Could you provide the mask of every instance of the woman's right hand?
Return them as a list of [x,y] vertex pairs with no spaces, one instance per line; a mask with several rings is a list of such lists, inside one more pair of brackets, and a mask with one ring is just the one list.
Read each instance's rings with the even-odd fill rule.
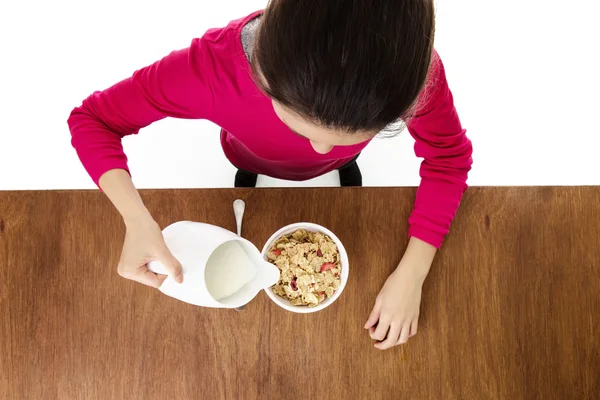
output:
[[154,273],[148,270],[147,265],[150,261],[157,261],[164,265],[169,274],[179,283],[183,282],[183,277],[181,264],[172,254],[167,247],[159,226],[154,220],[150,219],[128,224],[126,224],[126,230],[125,239],[122,252],[118,266],[118,272],[120,276],[157,288],[163,283],[167,276]]
[[126,227],[126,234],[122,252],[118,266],[118,273],[123,277],[154,287],[160,287],[167,276],[154,273],[148,270],[147,265],[150,261],[157,261],[164,265],[169,274],[180,284],[183,280],[182,267],[178,260],[173,256],[167,247],[160,228],[146,208],[127,171],[122,169],[113,169],[104,173],[99,180],[99,185],[122,216]]

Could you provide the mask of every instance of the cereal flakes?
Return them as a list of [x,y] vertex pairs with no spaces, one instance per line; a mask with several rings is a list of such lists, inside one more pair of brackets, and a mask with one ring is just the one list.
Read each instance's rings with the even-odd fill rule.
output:
[[281,273],[279,282],[272,287],[274,293],[290,301],[291,305],[314,307],[326,299],[332,297],[341,284],[340,274],[341,268],[339,253],[336,245],[330,237],[320,232],[311,232],[304,229],[299,229],[293,233],[279,238],[268,252],[268,260],[279,268]]

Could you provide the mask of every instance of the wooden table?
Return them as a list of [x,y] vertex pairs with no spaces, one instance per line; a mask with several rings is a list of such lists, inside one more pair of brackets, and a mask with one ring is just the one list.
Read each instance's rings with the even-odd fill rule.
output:
[[231,202],[239,197],[246,201],[245,236],[260,247],[274,231],[286,224],[309,220],[331,228],[346,245],[351,265],[350,281],[337,303],[314,315],[296,315],[279,308],[262,293],[242,312],[198,308],[166,297],[160,292],[118,277],[116,270],[124,232],[123,222],[100,192],[1,192],[0,202],[0,399],[278,399],[600,399],[600,188],[476,188],[468,190],[451,233],[424,286],[419,333],[407,345],[383,352],[375,349],[362,327],[383,282],[399,261],[407,241],[406,221],[413,201],[415,190],[399,188],[259,190],[194,190],[144,191],[143,199],[161,226],[183,219],[204,221],[234,230]]

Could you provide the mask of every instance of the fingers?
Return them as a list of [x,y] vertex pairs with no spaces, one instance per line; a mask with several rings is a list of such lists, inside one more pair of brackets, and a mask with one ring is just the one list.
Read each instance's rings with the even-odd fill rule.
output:
[[158,261],[163,264],[169,275],[174,278],[177,283],[183,283],[183,276],[181,263],[171,254],[169,250],[165,248],[162,254],[158,257]]
[[405,324],[392,322],[390,324],[380,320],[379,324],[375,327],[370,327],[370,335],[372,339],[380,341],[373,346],[380,350],[387,350],[397,345],[401,345],[407,343],[408,339],[416,335],[418,326],[418,316],[412,322],[404,323]]
[[[159,274],[149,271],[146,265],[143,265],[138,267],[126,266],[125,262],[122,261],[118,267],[118,272],[120,276],[156,288],[160,287],[168,275]],[[165,268],[169,275],[173,277],[176,282],[181,283],[183,282],[183,278],[182,267],[178,260],[166,249],[166,252],[159,257],[156,258]]]
[[386,338],[388,331],[390,327],[390,320],[386,318],[382,317],[380,317],[379,321],[376,328],[371,327],[370,331],[370,335],[373,340],[382,341]]
[[402,325],[400,324],[392,323],[387,337],[383,342],[379,342],[374,345],[377,349],[384,350],[388,349],[397,345],[401,331]]
[[123,271],[120,267],[118,271],[119,275],[123,277],[143,284],[152,287],[157,288],[161,286],[167,276],[154,273],[150,271],[145,267],[141,267],[134,271]]
[[411,325],[409,337],[412,337],[416,335],[418,326],[418,317],[416,317],[413,321]]
[[380,304],[382,304],[377,299],[374,307],[367,321],[364,326],[365,329],[373,328],[379,319],[380,313]]
[[167,277],[166,275],[160,275],[152,272],[146,269],[146,270],[140,273],[133,279],[141,283],[155,288],[159,288]]
[[410,331],[410,326],[411,328],[410,322],[408,323],[403,325],[399,339],[396,344],[400,345],[403,344],[407,343],[409,337]]

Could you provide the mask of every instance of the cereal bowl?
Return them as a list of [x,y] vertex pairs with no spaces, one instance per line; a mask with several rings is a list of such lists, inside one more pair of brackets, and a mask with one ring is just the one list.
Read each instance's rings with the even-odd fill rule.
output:
[[325,299],[312,308],[305,305],[292,305],[290,300],[284,298],[275,293],[272,287],[264,288],[267,295],[279,306],[289,311],[297,313],[312,313],[322,310],[330,305],[339,298],[347,282],[349,274],[349,264],[347,254],[345,249],[339,238],[330,231],[322,226],[311,223],[296,223],[284,227],[273,234],[268,240],[263,248],[261,253],[264,259],[268,261],[268,255],[270,250],[281,237],[291,234],[300,229],[304,229],[309,232],[319,232],[329,237],[336,246],[339,254],[340,268],[339,276],[340,280],[339,285],[331,297]]

